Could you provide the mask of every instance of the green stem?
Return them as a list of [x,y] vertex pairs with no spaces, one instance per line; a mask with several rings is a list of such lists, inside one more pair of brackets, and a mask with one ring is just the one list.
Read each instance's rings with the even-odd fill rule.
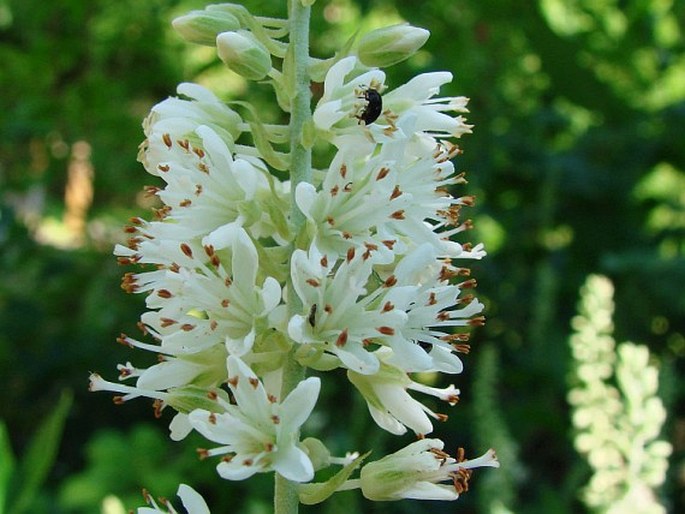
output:
[[[298,234],[303,226],[305,219],[303,213],[296,207],[294,195],[296,186],[301,181],[311,181],[311,150],[303,145],[303,135],[306,124],[311,121],[310,93],[307,66],[309,58],[309,33],[310,7],[303,7],[301,0],[289,0],[290,49],[293,67],[288,71],[294,75],[285,79],[292,79],[294,96],[291,101],[290,134],[290,151],[291,159],[290,174],[292,191],[291,204],[291,219],[293,234]],[[299,500],[296,483],[291,482],[276,472],[275,477],[274,500],[275,514],[297,514],[299,509]],[[281,398],[285,398],[304,377],[304,369],[295,359],[293,346],[284,363],[281,390]],[[303,307],[289,279],[287,304],[292,315]]]

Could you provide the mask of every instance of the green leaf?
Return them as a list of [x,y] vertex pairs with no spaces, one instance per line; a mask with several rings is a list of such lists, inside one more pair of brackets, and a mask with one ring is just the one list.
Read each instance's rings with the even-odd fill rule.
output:
[[61,439],[66,419],[72,404],[73,396],[71,392],[64,390],[55,408],[43,422],[33,437],[25,454],[20,462],[13,486],[15,495],[7,511],[11,514],[19,514],[26,511],[31,505],[33,498],[37,496],[38,492],[54,463]]
[[358,457],[353,461],[344,467],[330,479],[324,482],[303,484],[299,486],[298,491],[301,504],[312,505],[323,502],[339,489],[348,478],[355,471],[371,452],[367,453]]
[[5,507],[7,503],[7,498],[10,484],[10,480],[13,474],[15,467],[15,459],[12,451],[6,426],[4,423],[0,423],[0,513],[5,512]]

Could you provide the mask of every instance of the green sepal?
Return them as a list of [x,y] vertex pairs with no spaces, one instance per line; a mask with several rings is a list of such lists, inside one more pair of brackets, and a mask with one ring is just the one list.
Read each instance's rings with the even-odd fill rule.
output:
[[[206,387],[199,387],[191,385],[173,389],[168,391],[169,395],[167,402],[172,408],[178,412],[187,414],[196,409],[203,409],[212,412],[223,412],[224,410],[216,400],[209,397],[208,392]],[[227,392],[218,387],[211,391],[228,403],[229,399]]]
[[303,366],[319,371],[326,372],[340,367],[340,361],[336,356],[326,353],[320,346],[309,344],[301,344],[298,348],[295,354],[296,360]]
[[324,482],[303,484],[299,485],[298,490],[299,498],[301,503],[307,505],[314,505],[323,502],[338,490],[350,476],[361,464],[368,456],[372,452],[368,452],[360,456],[344,467],[330,479]]
[[302,143],[303,147],[307,149],[311,149],[314,145],[316,141],[317,137],[317,133],[315,125],[312,119],[310,117],[305,123],[303,127],[302,138]]
[[245,108],[249,113],[251,119],[245,119],[250,127],[254,144],[262,158],[272,167],[280,171],[284,171],[290,168],[290,158],[288,154],[274,150],[271,144],[271,140],[269,132],[260,120],[254,107],[249,102],[235,101],[231,103]]
[[256,39],[260,41],[267,49],[271,54],[277,57],[283,58],[285,54],[287,45],[283,42],[272,39],[260,22],[258,18],[252,15],[243,5],[229,3],[215,4],[207,6],[205,10],[212,11],[227,11],[238,19],[242,27],[247,28],[252,32]]

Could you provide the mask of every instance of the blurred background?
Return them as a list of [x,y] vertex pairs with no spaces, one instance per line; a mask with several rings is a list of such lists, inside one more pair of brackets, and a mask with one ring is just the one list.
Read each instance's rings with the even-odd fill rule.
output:
[[[415,502],[373,504],[354,491],[337,495],[321,506],[301,508],[304,513],[484,513],[685,512],[685,128],[685,2],[681,0],[541,0],[521,3],[492,0],[318,0],[313,9],[312,54],[329,57],[354,33],[406,20],[433,33],[420,53],[387,71],[390,89],[423,71],[451,70],[456,79],[442,94],[469,96],[474,134],[463,138],[457,168],[467,172],[467,192],[477,197],[470,240],[485,242],[489,257],[471,266],[479,297],[486,302],[488,324],[475,330],[464,374],[452,378],[463,398],[436,431],[451,451],[462,445],[472,458],[494,445],[503,468],[475,472],[470,491],[455,503]],[[211,48],[186,45],[170,28],[172,18],[206,4],[196,0],[0,0],[0,337],[0,512],[121,514],[142,504],[141,487],[171,499],[182,480],[204,494],[214,512],[271,513],[272,475],[236,484],[219,479],[211,462],[198,463],[195,452],[201,439],[173,445],[167,436],[168,412],[159,421],[143,399],[115,407],[107,395],[86,392],[89,370],[114,379],[119,361],[144,365],[146,357],[114,343],[120,332],[133,333],[145,301],[118,289],[122,272],[111,253],[114,243],[125,239],[121,228],[133,214],[149,217],[150,203],[142,194],[143,185],[158,183],[136,161],[143,117],[182,81],[200,82],[226,100],[247,98],[247,83],[224,69]],[[363,401],[342,381],[328,386],[320,403],[338,407],[312,420],[312,427],[337,453],[378,448],[371,459],[410,443],[411,435],[398,440],[372,425]],[[251,87],[249,99],[266,115],[277,116],[268,88]],[[244,1],[255,14],[283,16],[285,1]],[[628,340],[640,345],[640,356],[617,351]]]

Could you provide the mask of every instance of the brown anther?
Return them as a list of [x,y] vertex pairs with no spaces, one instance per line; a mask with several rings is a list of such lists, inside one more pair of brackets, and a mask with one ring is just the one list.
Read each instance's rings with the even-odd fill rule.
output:
[[177,323],[177,321],[173,319],[164,317],[159,319],[161,323],[160,323],[162,328],[166,328],[176,323]]
[[446,452],[438,448],[430,448],[429,451],[434,454],[437,459],[442,461],[443,465],[445,463],[448,458],[450,458],[450,455]]
[[348,330],[344,329],[339,335],[335,343],[337,347],[342,347],[346,344],[348,337]]
[[156,186],[149,185],[145,186],[144,187],[145,196],[148,197],[155,196],[160,190],[160,188]]
[[159,399],[155,399],[153,402],[153,409],[154,417],[157,419],[161,418],[162,414],[162,411],[164,407],[164,403],[163,401]]
[[193,253],[191,248],[188,244],[184,243],[180,243],[180,248],[183,254],[190,258],[194,257],[193,256]]
[[224,462],[229,463],[234,459],[235,455],[236,454],[229,454],[222,457],[221,461]]
[[324,311],[328,314],[330,315],[333,311],[333,309],[331,305],[330,304],[326,304],[324,307]]
[[272,423],[276,425],[280,424],[280,417],[276,415],[272,415],[271,418]]
[[343,163],[340,168],[340,174],[342,178],[346,178],[347,170],[347,165],[344,163]]
[[362,344],[364,347],[368,347],[373,344],[375,342],[373,338],[366,338],[362,339]]
[[436,419],[441,422],[446,422],[448,419],[448,415],[440,413],[435,413]]
[[460,353],[467,354],[471,353],[470,352],[470,344],[467,343],[457,344],[456,343],[451,345],[454,350]]
[[455,405],[459,402],[460,398],[457,394],[451,394],[453,395],[449,395],[445,400],[450,406],[454,406]]
[[431,292],[429,295],[428,301],[427,301],[426,305],[429,306],[435,305],[437,302],[436,296],[435,292]]
[[203,186],[200,184],[196,184],[195,189],[195,194],[196,196],[200,196],[202,194],[203,190]]
[[383,240],[382,243],[385,246],[389,249],[392,250],[397,241],[395,240]]
[[209,451],[206,449],[201,448],[197,448],[196,451],[200,460],[203,460],[209,457]]
[[161,298],[168,299],[173,297],[172,293],[166,289],[161,289],[157,291],[157,296],[159,296]]
[[227,382],[230,386],[234,388],[237,387],[239,381],[239,377],[237,376],[233,377],[229,377],[227,381]]
[[403,194],[399,186],[400,185],[396,185],[393,190],[390,196],[390,200],[393,200],[397,198]]
[[267,398],[270,403],[276,403],[278,402],[278,398],[275,395],[271,394],[267,394]]
[[309,285],[313,287],[318,287],[320,286],[320,282],[317,280],[313,278],[310,278],[305,281],[308,285]]
[[204,162],[200,162],[197,166],[200,171],[204,173],[209,174],[209,168]]
[[231,286],[232,285],[232,281],[231,277],[226,277],[224,280],[224,284],[227,288]]
[[463,462],[466,460],[465,451],[463,447],[458,447],[456,451],[455,457],[454,457],[457,462]]
[[217,424],[217,420],[216,413],[210,413],[208,417],[208,421],[209,423],[214,425]]
[[247,458],[241,463],[246,466],[252,466],[254,463],[253,459]]
[[122,367],[119,371],[119,379],[122,380],[130,376],[134,372],[129,368]]
[[210,325],[210,330],[215,331],[218,327],[218,322],[215,320],[211,320]]
[[456,300],[456,304],[461,305],[466,305],[470,303],[474,300],[475,296],[472,294],[467,294],[462,297]]
[[173,144],[172,141],[170,134],[166,133],[164,133],[162,137],[164,143],[170,150]]
[[388,301],[384,304],[384,305],[381,311],[381,313],[386,313],[391,311],[395,309],[394,303],[393,305],[392,302]]
[[182,139],[184,140],[177,140],[178,145],[182,148],[187,151],[190,151],[190,142],[186,139]]
[[474,288],[478,285],[476,279],[469,279],[459,284],[460,289],[467,289]]
[[346,231],[342,231],[342,235],[343,239],[348,240],[352,238],[352,234],[350,232]]
[[200,158],[204,158],[205,154],[205,151],[201,148],[197,147],[193,147],[192,151]]
[[133,348],[133,346],[130,341],[127,335],[123,333],[122,333],[116,338],[116,342],[123,345],[128,347]]
[[221,304],[222,308],[228,308],[230,305],[230,300],[228,299],[223,299],[220,304]]
[[353,247],[349,247],[346,253],[346,258],[347,262],[351,262],[354,259],[355,255],[355,248]]
[[472,230],[474,227],[473,221],[470,219],[468,219],[462,223],[459,227],[460,230]]
[[194,328],[195,330],[195,325],[189,323],[185,323],[180,327],[182,331],[188,332],[193,330]]
[[469,252],[473,249],[473,245],[472,244],[467,242],[462,244],[462,250],[465,252]]
[[391,275],[385,280],[383,286],[386,287],[393,287],[395,284],[396,286],[397,281],[396,277],[393,275]]
[[142,321],[138,321],[136,324],[136,326],[143,335],[148,335],[149,332],[147,327]]
[[257,389],[259,385],[259,381],[258,379],[254,377],[250,377],[248,380],[250,385],[254,388],[252,389]]
[[390,218],[397,220],[404,220],[405,218],[405,210],[401,209],[391,213]]
[[450,313],[447,311],[441,311],[436,315],[436,319],[443,322],[451,320],[450,319]]
[[192,203],[193,202],[189,199],[183,199],[179,204],[180,207],[184,208],[189,207]]
[[377,181],[379,181],[385,178],[389,173],[390,172],[390,168],[384,166],[380,169],[376,178]]
[[166,164],[165,165],[159,164],[157,167],[159,171],[165,173],[169,171],[170,170],[170,166]]
[[324,255],[320,260],[320,264],[323,268],[327,268],[328,266],[328,259],[326,255]]
[[203,248],[204,251],[207,256],[211,258],[215,253],[215,249],[214,249],[213,245],[204,245]]
[[339,187],[340,186],[336,185],[330,189],[330,195],[334,197],[337,196],[337,195],[339,191]]
[[468,320],[468,324],[475,327],[478,326],[484,326],[487,319],[483,316],[478,316]]
[[272,452],[274,448],[274,444],[270,442],[269,442],[264,445],[264,450],[267,452]]
[[333,226],[335,225],[335,221],[333,217],[331,216],[327,216],[326,218],[326,222],[331,226]]
[[138,228],[133,226],[125,226],[124,228],[124,232],[128,234],[133,234],[137,232],[138,230]]
[[394,328],[387,326],[379,326],[381,327],[376,327],[376,329],[380,334],[391,336],[395,334],[395,332]]
[[467,195],[459,198],[460,203],[464,205],[469,207],[473,207],[475,205],[476,197],[473,195]]
[[207,398],[213,401],[216,401],[218,398],[218,394],[216,391],[212,390],[209,390],[207,394]]
[[173,273],[179,273],[180,269],[181,269],[179,264],[175,263],[173,263],[167,268]]

